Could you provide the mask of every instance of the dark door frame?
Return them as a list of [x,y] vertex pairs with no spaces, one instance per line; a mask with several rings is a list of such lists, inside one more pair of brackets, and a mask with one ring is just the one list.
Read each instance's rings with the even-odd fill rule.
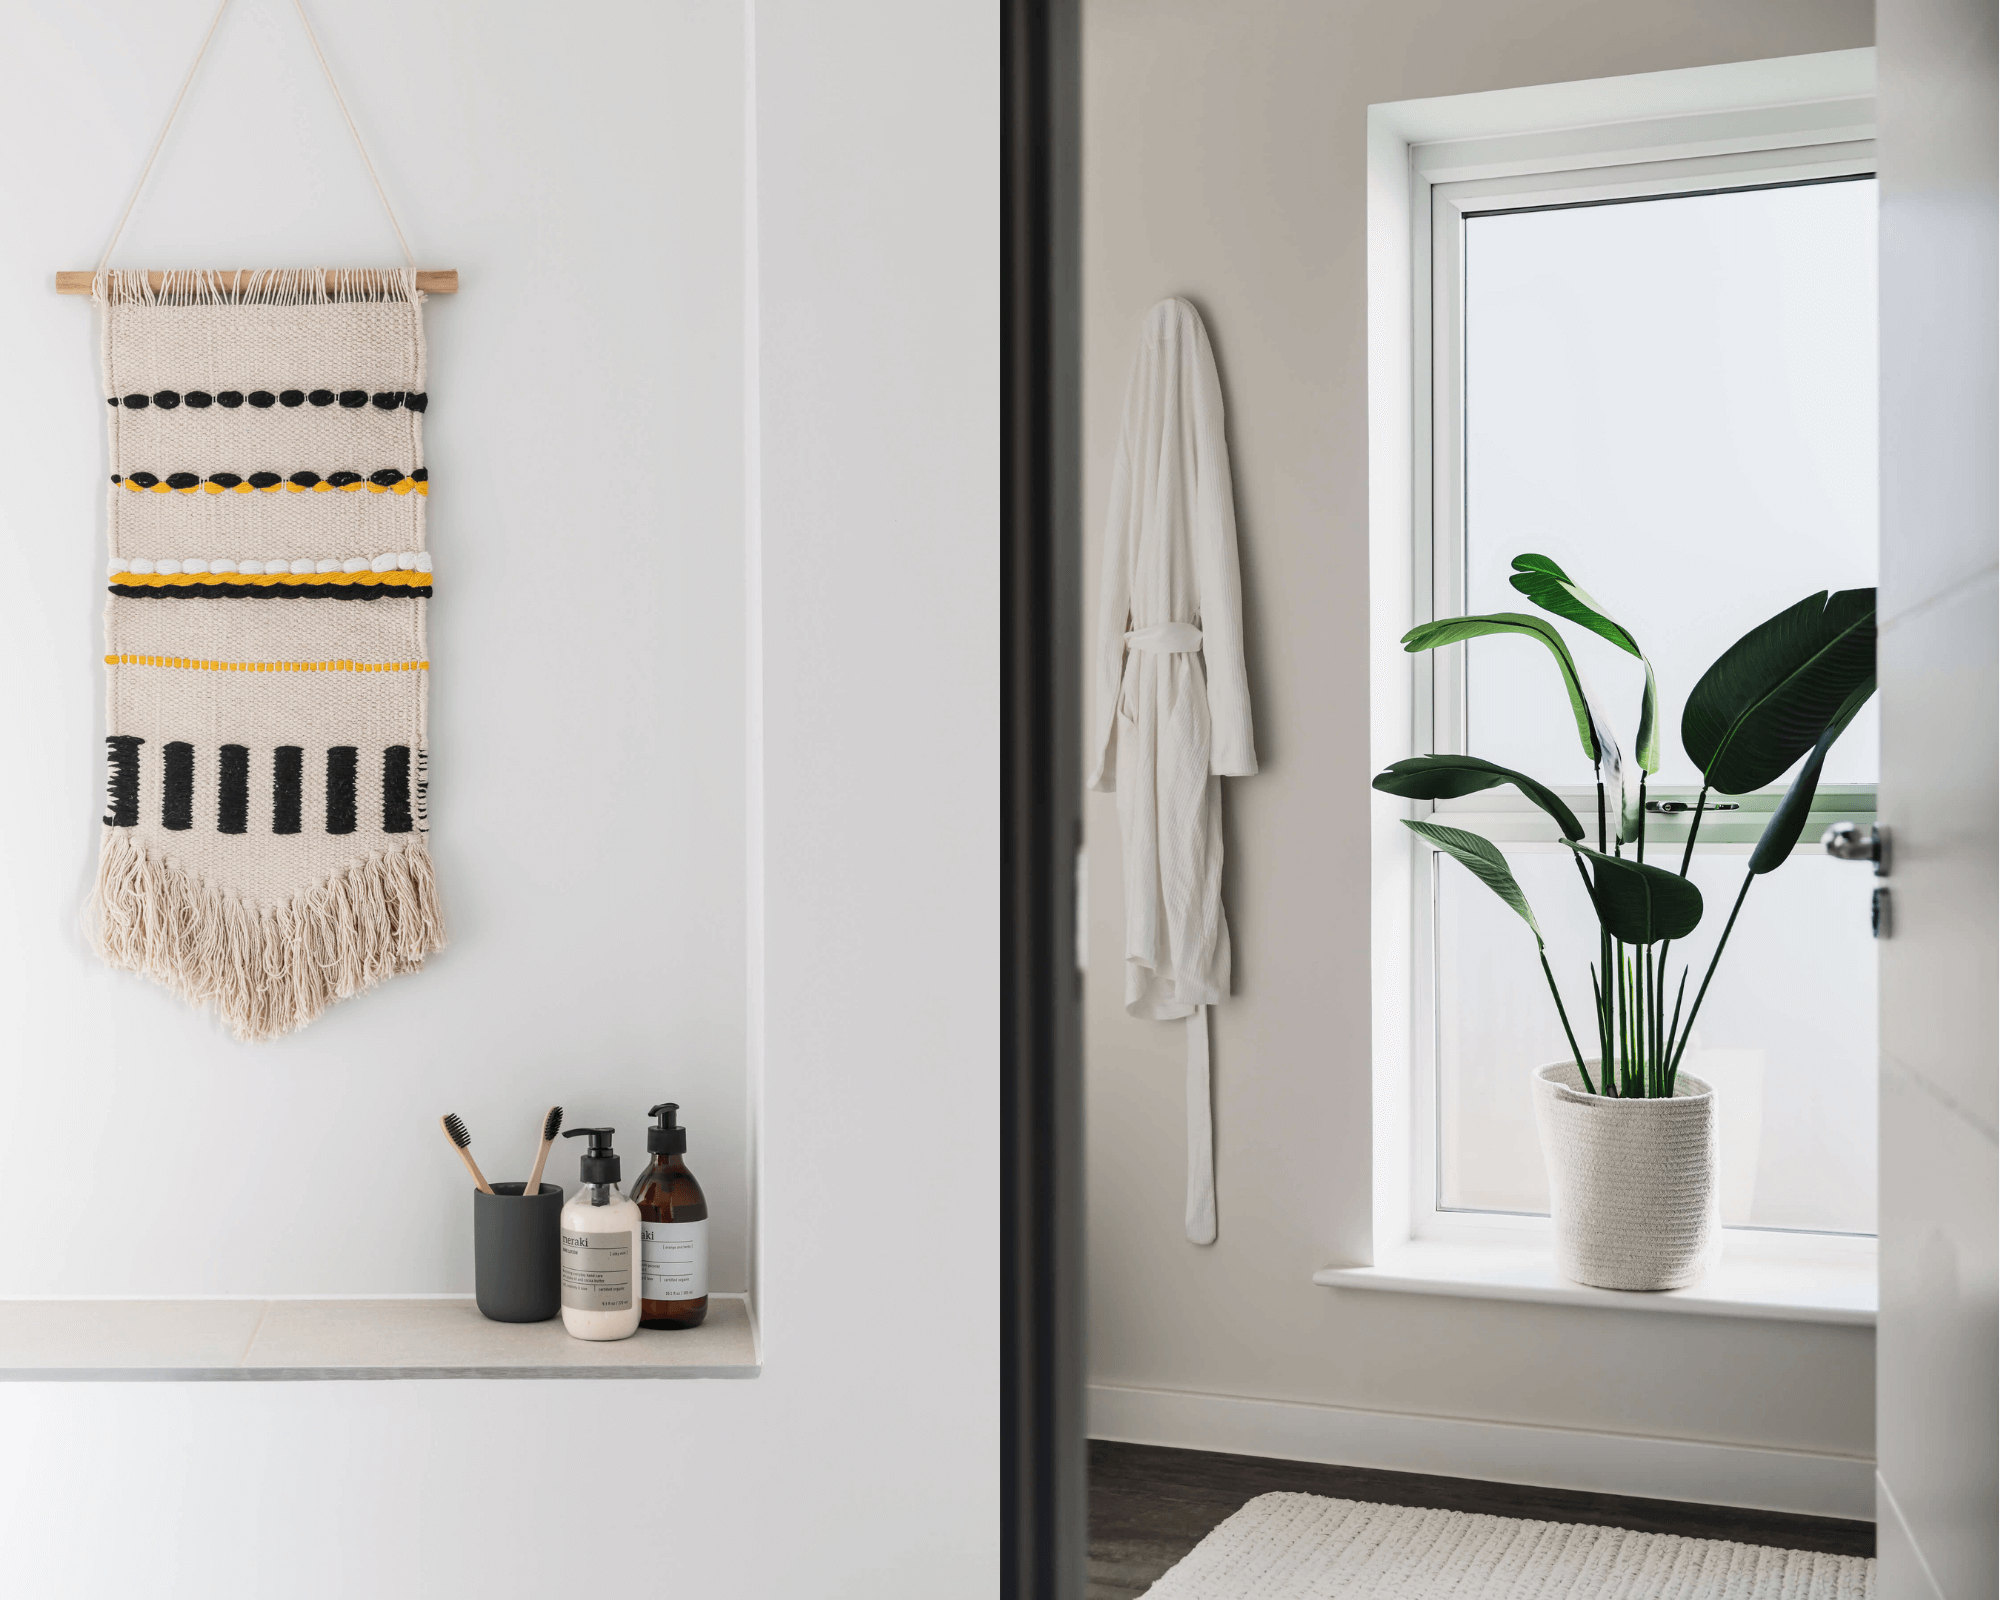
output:
[[1012,1600],[1076,1600],[1083,1588],[1086,1533],[1083,1399],[1081,985],[1076,946],[1076,864],[1081,835],[1081,618],[1079,500],[1079,32],[1076,0],[1001,0],[1002,322],[1001,373],[1002,1079],[1002,1595]]

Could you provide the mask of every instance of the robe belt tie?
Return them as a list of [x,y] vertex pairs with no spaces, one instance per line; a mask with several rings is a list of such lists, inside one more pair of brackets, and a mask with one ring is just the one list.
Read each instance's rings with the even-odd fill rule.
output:
[[1124,634],[1124,640],[1127,650],[1150,653],[1196,653],[1203,649],[1203,635],[1198,625],[1186,622],[1167,622],[1137,629]]

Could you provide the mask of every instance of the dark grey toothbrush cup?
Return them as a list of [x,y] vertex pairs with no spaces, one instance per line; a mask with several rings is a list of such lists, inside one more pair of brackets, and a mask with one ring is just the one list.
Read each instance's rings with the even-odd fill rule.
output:
[[488,1319],[505,1322],[538,1322],[558,1316],[560,1309],[560,1216],[565,1197],[561,1187],[544,1182],[535,1196],[523,1199],[524,1183],[495,1183],[492,1195],[474,1188],[475,1291],[478,1308]]

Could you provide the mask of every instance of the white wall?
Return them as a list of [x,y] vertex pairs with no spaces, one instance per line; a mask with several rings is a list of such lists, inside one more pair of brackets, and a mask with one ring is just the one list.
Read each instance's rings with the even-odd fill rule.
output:
[[[93,1600],[144,1584],[150,1593],[253,1597],[519,1596],[576,1587],[586,1569],[559,1518],[561,1478],[602,1481],[587,1576],[596,1587],[752,1596],[983,1597],[997,1570],[996,1042],[997,39],[973,0],[761,0],[748,76],[754,92],[754,295],[745,448],[744,9],[623,2],[580,12],[519,5],[355,5],[325,18],[328,46],[429,258],[466,272],[466,294],[437,308],[436,822],[459,941],[432,972],[334,1014],[294,1051],[328,1051],[320,1071],[215,1037],[123,980],[92,975],[73,947],[36,959],[73,1004],[38,1011],[8,1093],[33,1097],[27,1115],[86,1107],[84,1186],[119,1192],[164,1151],[160,1120],[183,1097],[260,1126],[298,1107],[324,1139],[295,1200],[272,1165],[242,1190],[201,1190],[231,1229],[271,1190],[300,1218],[234,1269],[207,1219],[157,1287],[437,1289],[462,1282],[449,1163],[433,1133],[367,1164],[407,1218],[439,1218],[399,1278],[378,1272],[372,1211],[303,1233],[363,1119],[426,1127],[449,1091],[476,1131],[526,1126],[556,1064],[623,1114],[669,1065],[717,1083],[704,1174],[731,1172],[723,1137],[748,1032],[760,1100],[765,1374],[752,1382],[0,1386],[0,1587]],[[122,6],[78,21],[53,3],[0,9],[0,55],[35,82],[32,110],[7,105],[14,192],[0,306],[21,356],[76,393],[73,417],[9,463],[12,484],[34,466],[72,495],[31,527],[58,597],[10,663],[64,707],[28,728],[69,794],[43,815],[8,784],[1,815],[22,956],[70,936],[100,783],[90,675],[95,460],[87,310],[47,298],[47,271],[87,259],[149,136],[162,85],[201,7]],[[641,581],[611,584],[556,620],[525,621],[543,588],[523,558],[543,541],[610,543]],[[70,1289],[59,1262],[11,1255],[0,1290]],[[311,215],[271,223],[287,258],[335,250]],[[557,380],[579,416],[527,411],[520,391]],[[521,656],[553,631],[574,650],[542,679]],[[532,855],[528,830],[561,817],[563,854]],[[24,1192],[59,1170],[39,1132]],[[140,1251],[122,1262],[118,1288],[154,1286]],[[261,259],[266,225],[250,212],[229,219]],[[201,1181],[228,1171],[205,1134]],[[745,951],[745,823],[749,810],[750,948]],[[74,530],[68,558],[38,522]],[[19,1225],[0,1229],[10,1251],[30,1251]]]
[[[1390,1415],[1459,1418],[1860,1458],[1872,1455],[1872,1340],[1869,1331],[1330,1290],[1309,1281],[1322,1265],[1366,1260],[1371,1249],[1367,344],[1365,232],[1366,106],[1375,103],[1866,46],[1872,29],[1866,0],[1599,4],[1529,0],[1500,9],[1474,0],[1403,6],[1280,0],[1087,0],[1085,11],[1085,513],[1094,551],[1122,394],[1142,313],[1162,295],[1187,294],[1204,312],[1217,352],[1229,417],[1260,774],[1225,782],[1226,878],[1237,992],[1213,1013],[1220,1242],[1198,1250],[1182,1238],[1182,1034],[1123,1014],[1117,821],[1112,796],[1092,796],[1087,816],[1092,883],[1088,1022],[1091,1376],[1099,1386],[1288,1401]],[[1200,1411],[1163,1399],[1159,1418]]]

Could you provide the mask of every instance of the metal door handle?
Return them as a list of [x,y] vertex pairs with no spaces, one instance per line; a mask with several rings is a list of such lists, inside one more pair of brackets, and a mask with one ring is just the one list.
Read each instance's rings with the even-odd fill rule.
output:
[[1850,822],[1840,822],[1829,827],[1822,836],[1822,844],[1828,854],[1842,860],[1861,860],[1874,862],[1877,877],[1888,876],[1890,855],[1888,831],[1884,827],[1870,826],[1865,833]]

